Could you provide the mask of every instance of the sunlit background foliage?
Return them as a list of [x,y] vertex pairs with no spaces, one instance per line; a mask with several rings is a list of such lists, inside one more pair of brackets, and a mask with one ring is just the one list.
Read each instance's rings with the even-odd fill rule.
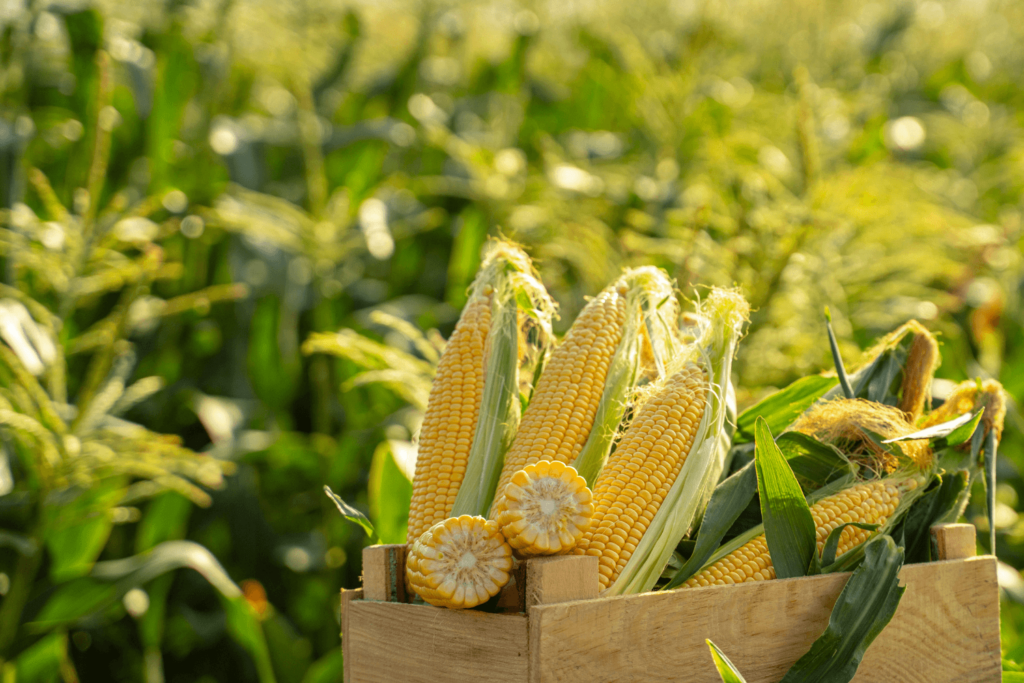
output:
[[[501,233],[526,245],[560,308],[563,332],[584,302],[626,266],[652,263],[667,269],[690,300],[707,285],[739,285],[756,308],[736,366],[740,405],[830,364],[821,311],[829,305],[849,363],[875,338],[913,316],[942,335],[942,378],[997,377],[1016,398],[1024,387],[1022,216],[1024,209],[1024,4],[1012,0],[643,2],[384,2],[225,0],[95,3],[4,0],[0,4],[0,620],[0,675],[22,681],[340,681],[338,589],[357,585],[364,532],[339,517],[322,491],[325,484],[368,513],[385,541],[404,541],[412,445],[437,356],[460,311],[486,235]],[[1024,491],[1021,419],[1013,403],[1000,459],[997,516],[1005,666],[1024,660],[1024,522],[1015,510]],[[977,501],[967,518],[985,527]]]

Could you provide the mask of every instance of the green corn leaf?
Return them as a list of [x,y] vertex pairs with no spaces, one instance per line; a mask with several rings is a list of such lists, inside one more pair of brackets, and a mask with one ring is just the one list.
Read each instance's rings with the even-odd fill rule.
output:
[[412,492],[412,484],[396,462],[393,449],[403,447],[401,442],[386,441],[378,445],[375,450],[369,473],[368,491],[370,514],[374,522],[374,527],[383,543],[402,543],[406,541],[408,516]]
[[717,670],[722,679],[723,683],[746,683],[746,681],[735,666],[729,659],[710,639],[705,639],[708,645]]
[[943,423],[909,434],[892,438],[882,441],[883,444],[912,440],[924,439],[935,440],[944,439],[946,445],[955,446],[966,442],[970,439],[982,417],[983,411],[978,411],[974,416],[968,413]]
[[852,679],[868,647],[889,622],[894,614],[905,589],[898,586],[898,573],[903,565],[904,553],[887,534],[873,539],[866,544],[864,562],[854,571],[839,597],[832,611],[828,627],[814,643],[808,653],[799,659],[787,673],[780,683],[846,683]]
[[969,475],[967,470],[960,470],[956,472],[944,474],[936,485],[927,490],[909,510],[903,524],[903,534],[905,541],[905,554],[907,563],[932,561],[937,558],[931,557],[930,527],[956,510],[960,496],[967,486]]
[[330,487],[325,484],[324,489],[325,493],[334,503],[344,518],[349,521],[357,524],[363,528],[367,535],[373,541],[377,541],[377,535],[371,522],[364,514],[344,501],[341,497],[334,493]]
[[20,654],[15,661],[16,675],[4,681],[11,680],[21,683],[46,683],[59,680],[61,664],[67,656],[67,643],[68,637],[66,632],[58,631],[43,638],[32,645]]
[[985,466],[986,501],[989,529],[989,548],[990,554],[996,555],[996,528],[994,523],[996,496],[997,475],[996,471],[998,443],[995,430],[991,428],[985,438],[984,460]]
[[840,386],[846,398],[854,398],[854,392],[846,372],[838,346],[838,343],[832,326],[831,315],[826,306],[825,313],[827,332],[831,351]]
[[792,578],[806,575],[816,548],[815,526],[805,497],[793,471],[773,439],[770,429],[763,418],[759,418],[755,425],[755,462],[766,540],[774,567],[779,578]]
[[794,472],[801,481],[806,492],[818,489],[841,476],[852,474],[855,468],[843,454],[835,447],[821,442],[809,435],[791,431],[783,433],[776,439],[776,443],[785,456]]
[[118,590],[114,584],[103,582],[87,577],[82,577],[60,585],[49,597],[44,606],[28,625],[29,630],[35,632],[47,631],[59,626],[73,623],[85,617],[96,613],[112,605],[118,597]]
[[55,581],[63,581],[87,574],[106,543],[113,525],[110,511],[124,496],[124,482],[118,478],[104,480],[94,488],[83,491],[71,491],[53,495],[44,508],[44,534],[51,559],[50,574]]
[[754,425],[757,417],[763,417],[773,432],[781,432],[811,405],[837,384],[837,378],[818,375],[812,375],[797,380],[785,388],[769,396],[743,412],[738,418],[734,443],[748,443],[754,441]]
[[840,524],[830,532],[821,553],[820,565],[823,572],[827,572],[830,565],[832,565],[835,561],[841,534],[846,527],[853,526],[860,529],[874,531],[881,527],[879,524],[874,524],[854,522]]
[[721,540],[752,500],[757,489],[756,473],[752,462],[727,479],[715,489],[702,521],[694,550],[687,561],[664,588],[667,590],[676,588],[697,573],[718,546]]

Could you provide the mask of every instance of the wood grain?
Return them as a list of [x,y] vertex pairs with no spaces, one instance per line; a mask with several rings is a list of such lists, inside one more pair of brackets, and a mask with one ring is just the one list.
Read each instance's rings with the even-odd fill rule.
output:
[[403,543],[394,545],[378,545],[366,547],[362,550],[364,599],[378,601],[405,602],[405,559],[407,546]]
[[348,608],[352,601],[358,601],[363,599],[363,589],[343,589],[341,591],[340,604],[343,653],[343,676],[344,680],[351,680],[349,669],[349,663],[347,657],[344,657],[344,635],[348,627],[348,618],[350,611]]
[[562,555],[558,556],[531,559],[526,561],[526,578],[525,595],[523,601],[526,611],[536,605],[591,599],[597,598],[600,588],[598,567],[599,559],[595,556]]
[[[850,575],[838,574],[823,576],[645,594],[532,607],[530,614],[531,683],[650,683],[687,680],[696,683],[720,683],[704,640],[709,637],[730,657],[750,683],[776,683],[826,628],[832,607]],[[854,681],[858,683],[904,682],[909,683],[995,682],[1001,681],[996,563],[992,556],[908,566],[901,571],[901,582],[908,588],[891,623],[870,647]]]
[[944,524],[931,527],[930,532],[935,539],[939,560],[961,559],[976,556],[977,549],[975,528],[973,524]]
[[345,614],[346,624],[343,638],[345,683],[525,683],[528,677],[527,632],[528,621],[525,615],[490,614],[469,610],[453,610],[424,605],[354,600],[348,604]]

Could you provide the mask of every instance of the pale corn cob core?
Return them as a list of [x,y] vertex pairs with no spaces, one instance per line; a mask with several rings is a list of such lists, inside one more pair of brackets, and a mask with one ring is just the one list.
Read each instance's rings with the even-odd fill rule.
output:
[[498,593],[509,580],[512,567],[512,550],[500,532],[497,523],[478,516],[465,515],[455,518],[450,518],[433,526],[411,545],[406,557],[406,578],[413,591],[432,605],[457,609],[470,608],[481,604]]
[[[821,500],[810,508],[816,529],[817,551],[820,553],[831,531],[844,523],[857,522],[883,525],[898,507],[904,491],[916,488],[916,481],[910,479],[898,485],[886,480],[877,480],[857,485]],[[775,572],[764,535],[760,535],[685,582],[683,586],[688,588],[776,579]],[[875,532],[848,526],[841,533],[836,558],[866,541]]]
[[514,474],[528,465],[544,460],[570,464],[575,460],[589,437],[602,395],[611,361],[622,335],[625,319],[625,285],[619,284],[608,287],[586,305],[559,346],[553,351],[538,381],[515,438],[506,455],[490,517],[495,520],[503,508],[502,493]]
[[510,546],[522,557],[562,554],[571,550],[589,526],[593,512],[592,495],[585,482],[575,469],[560,462],[539,461],[515,473],[504,491],[504,508],[498,516],[497,521]]
[[408,526],[408,539],[413,540],[435,524],[449,517],[466,469],[469,453],[473,441],[485,384],[486,345],[491,315],[491,297],[488,290],[485,295],[476,295],[466,306],[447,344],[436,371],[420,431]]
[[575,554],[598,555],[601,588],[608,588],[622,572],[678,475],[692,447],[695,434],[705,409],[708,386],[705,372],[695,365],[689,364],[674,375],[644,404],[596,481],[594,489],[594,516],[590,527],[575,548]]

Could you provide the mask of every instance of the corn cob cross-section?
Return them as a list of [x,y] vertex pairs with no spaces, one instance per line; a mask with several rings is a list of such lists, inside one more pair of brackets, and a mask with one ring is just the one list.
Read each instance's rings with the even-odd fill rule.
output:
[[[810,509],[816,528],[817,551],[821,551],[831,531],[844,523],[857,522],[883,525],[895,511],[905,492],[916,487],[917,481],[911,478],[896,484],[882,478],[845,489],[814,504]],[[683,587],[689,588],[716,585],[722,585],[776,579],[776,574],[763,533],[683,583]],[[846,527],[841,533],[836,557],[865,542],[873,532],[855,527]]]
[[434,525],[410,546],[406,560],[406,576],[410,587],[427,602],[436,606],[458,609],[476,607],[498,593],[509,580],[512,567],[512,551],[499,530],[497,523],[475,516],[463,515]]
[[594,492],[595,513],[591,525],[575,549],[576,553],[599,556],[600,581],[603,589],[608,588],[623,570],[650,524],[683,466],[692,446],[705,409],[708,384],[706,373],[695,364],[688,364],[677,372],[647,401],[623,436],[618,448],[609,458],[595,485]]
[[524,557],[559,554],[571,551],[589,525],[593,512],[592,495],[584,480],[571,466],[544,460],[527,466],[515,474],[504,490],[505,506],[496,520],[512,548]]

